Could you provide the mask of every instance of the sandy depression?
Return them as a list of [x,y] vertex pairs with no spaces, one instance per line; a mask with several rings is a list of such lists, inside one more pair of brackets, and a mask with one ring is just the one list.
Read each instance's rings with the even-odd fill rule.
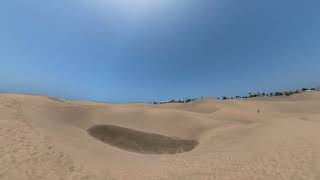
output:
[[209,99],[186,104],[167,104],[163,105],[133,104],[120,105],[80,101],[63,101],[43,96],[8,94],[0,94],[0,180],[139,180],[167,179],[178,180],[313,180],[320,180],[320,93],[315,92],[294,95],[289,97],[271,97],[242,100],[218,101]]

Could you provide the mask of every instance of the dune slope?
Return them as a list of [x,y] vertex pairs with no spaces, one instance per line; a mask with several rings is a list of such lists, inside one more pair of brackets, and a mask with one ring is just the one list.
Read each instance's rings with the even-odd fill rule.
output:
[[117,179],[115,180],[172,179],[193,180],[197,179],[246,180],[316,180],[320,179],[320,92],[310,92],[287,97],[224,101],[207,100],[184,104],[168,104],[164,105],[132,104],[119,105],[79,101],[65,101],[43,96],[8,94],[0,94],[0,179],[9,180],[45,179],[52,180],[63,179],[96,180]]

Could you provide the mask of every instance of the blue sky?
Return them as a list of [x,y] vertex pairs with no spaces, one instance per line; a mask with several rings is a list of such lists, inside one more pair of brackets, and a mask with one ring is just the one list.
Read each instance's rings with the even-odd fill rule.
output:
[[0,3],[0,91],[7,92],[46,94],[60,98],[83,99],[117,102],[150,101],[184,97],[246,95],[248,92],[282,90],[307,86],[320,86],[320,2],[315,0],[271,0],[265,1],[243,0],[191,0],[187,1],[163,0],[60,0],[53,1],[27,0],[5,0]]

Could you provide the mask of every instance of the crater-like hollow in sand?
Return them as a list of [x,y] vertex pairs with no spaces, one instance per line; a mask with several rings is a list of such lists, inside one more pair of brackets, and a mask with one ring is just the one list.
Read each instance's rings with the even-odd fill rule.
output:
[[190,151],[196,147],[199,143],[195,140],[189,140],[171,137],[169,137],[162,135],[149,133],[135,130],[116,126],[110,125],[97,125],[92,127],[87,130],[90,135],[99,140],[105,143],[110,145],[127,151],[146,154],[175,154]]

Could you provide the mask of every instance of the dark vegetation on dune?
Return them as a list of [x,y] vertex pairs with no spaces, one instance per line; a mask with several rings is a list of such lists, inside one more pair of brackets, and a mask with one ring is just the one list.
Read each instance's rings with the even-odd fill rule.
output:
[[127,151],[146,154],[175,154],[190,151],[198,145],[198,142],[195,140],[188,140],[176,138],[173,138],[157,134],[153,134],[120,127],[111,125],[97,125],[88,129],[88,133],[95,138],[105,143]]
[[301,90],[297,89],[298,90],[293,90],[289,91],[279,92],[263,93],[257,92],[259,93],[249,93],[249,96],[241,96],[229,97],[225,96],[221,98],[216,98],[219,99],[225,100],[234,99],[245,99],[259,97],[266,97],[283,96],[290,96],[294,94],[297,94],[305,92],[316,91],[320,91],[320,88],[302,88]]
[[[248,96],[241,96],[228,97],[226,96],[216,98],[219,100],[227,100],[232,99],[230,100],[237,99],[246,99],[258,97],[265,97],[284,96],[290,96],[294,94],[297,94],[305,92],[314,91],[320,91],[320,87],[318,88],[302,88],[300,91],[299,89],[295,90],[280,92],[261,93],[260,92],[256,93],[248,93]],[[204,98],[202,97],[200,98],[185,98],[177,100],[163,101],[157,102],[153,102],[153,104],[159,104],[178,103],[189,103],[195,101],[201,100]]]

